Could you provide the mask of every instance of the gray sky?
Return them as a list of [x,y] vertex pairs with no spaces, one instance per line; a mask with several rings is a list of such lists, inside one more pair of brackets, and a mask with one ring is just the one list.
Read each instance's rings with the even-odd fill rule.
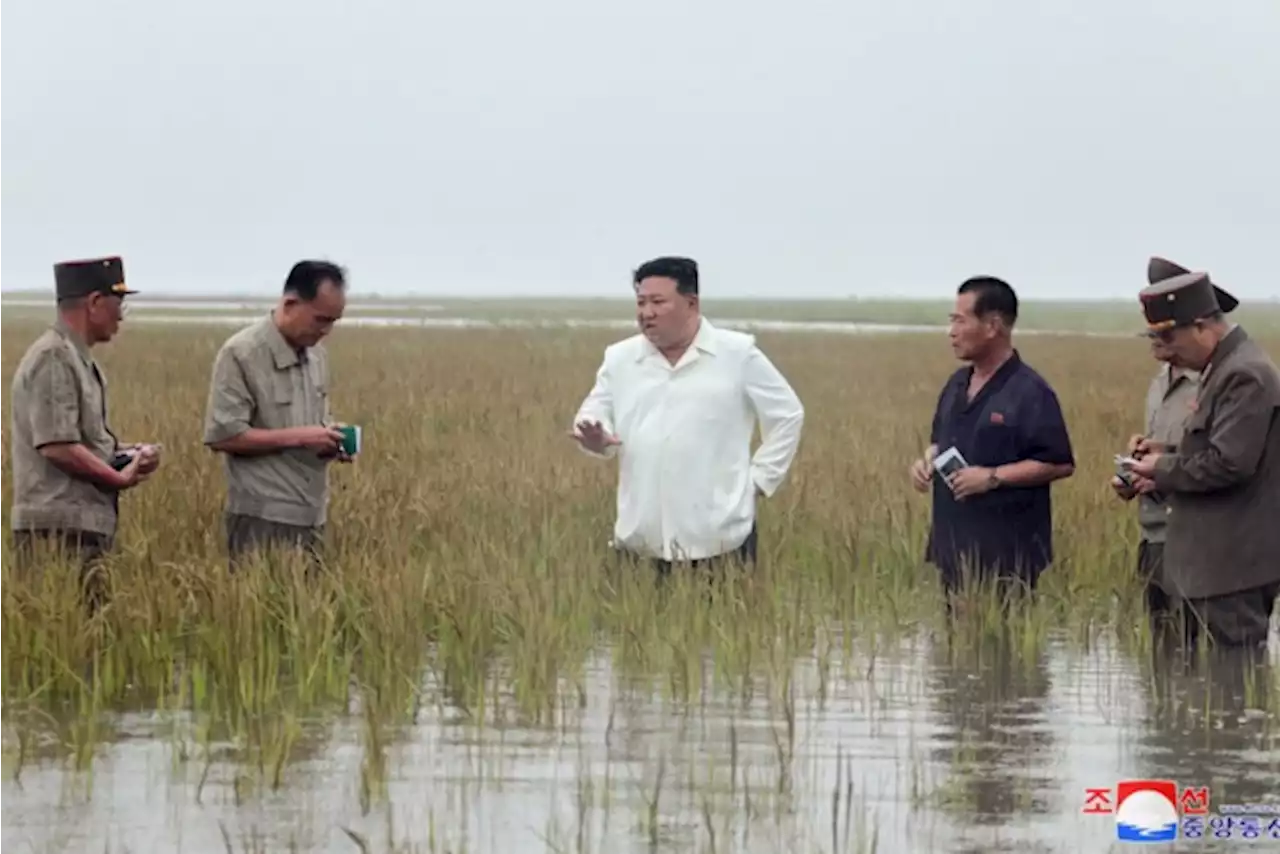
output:
[[914,2],[602,2],[479,0],[464,3],[313,0],[205,3],[7,0],[2,31],[3,288],[51,287],[51,264],[60,258],[122,252],[131,282],[151,292],[275,292],[294,259],[321,255],[349,265],[355,289],[391,293],[627,295],[631,268],[657,253],[693,254],[703,268],[704,296],[950,296],[961,279],[978,271],[1006,276],[1024,296],[1132,296],[1143,283],[1146,258],[1153,252],[1210,272],[1242,297],[1280,296],[1274,249],[1280,230],[1280,16],[1278,0],[985,0]]

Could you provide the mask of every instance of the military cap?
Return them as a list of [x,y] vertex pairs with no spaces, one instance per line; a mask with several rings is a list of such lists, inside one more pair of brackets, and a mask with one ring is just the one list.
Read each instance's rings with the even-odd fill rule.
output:
[[[1148,283],[1152,285],[1171,278],[1188,274],[1190,270],[1169,260],[1159,257],[1153,257],[1149,259],[1148,270]],[[1238,300],[1233,296],[1215,284],[1210,282],[1219,307],[1223,313],[1228,313],[1234,310],[1238,305]]]
[[1216,294],[1216,289],[1206,272],[1189,272],[1170,277],[1149,285],[1140,292],[1140,299],[1149,328],[1153,333],[1180,327],[1190,326],[1201,319],[1222,309]]
[[123,262],[117,255],[90,259],[60,262],[54,265],[56,296],[58,300],[86,296],[95,292],[111,295],[124,296],[138,292],[128,288],[125,282]]

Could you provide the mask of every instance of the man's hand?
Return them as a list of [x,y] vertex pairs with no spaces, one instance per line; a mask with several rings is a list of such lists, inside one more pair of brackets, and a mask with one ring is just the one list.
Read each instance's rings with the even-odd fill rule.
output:
[[1154,480],[1141,477],[1135,477],[1133,487],[1138,494],[1151,494],[1157,491]]
[[993,469],[982,467],[966,467],[954,472],[948,477],[947,482],[958,501],[986,493],[992,488],[990,480]]
[[119,473],[119,480],[116,485],[117,489],[122,490],[131,488],[143,482],[150,476],[150,472],[142,470],[143,458],[141,454],[136,454],[131,460]]
[[320,425],[311,425],[297,428],[297,437],[301,447],[313,451],[321,457],[334,456],[338,454],[343,440],[343,435],[336,427]]
[[1148,480],[1154,480],[1157,463],[1163,454],[1159,451],[1153,452],[1144,452],[1141,456],[1136,458],[1133,464],[1127,466],[1128,470],[1132,472],[1141,478]]
[[926,450],[924,457],[913,462],[909,470],[913,488],[917,491],[923,493],[928,491],[934,472],[932,465],[936,452],[936,448],[932,446]]
[[1138,443],[1135,449],[1131,455],[1138,459],[1144,458],[1153,454],[1169,453],[1169,447],[1165,443],[1159,442],[1149,438],[1143,437]]
[[603,454],[608,447],[622,445],[621,441],[615,436],[605,430],[600,422],[585,420],[577,423],[570,435],[578,441],[582,447],[593,453]]
[[145,475],[149,475],[158,469],[160,465],[160,447],[156,445],[135,445],[136,450],[135,459],[139,465],[139,471]]
[[1148,441],[1144,435],[1140,434],[1133,434],[1127,443],[1126,450],[1127,455],[1136,457],[1141,454],[1140,448],[1144,442]]
[[1111,478],[1110,484],[1113,489],[1120,498],[1126,501],[1131,501],[1139,494],[1137,489],[1124,483],[1117,475]]

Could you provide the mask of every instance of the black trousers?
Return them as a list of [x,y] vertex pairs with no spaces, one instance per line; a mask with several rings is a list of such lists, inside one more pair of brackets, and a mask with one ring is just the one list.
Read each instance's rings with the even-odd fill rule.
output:
[[84,604],[91,614],[96,613],[107,601],[107,584],[105,560],[113,548],[113,537],[102,533],[75,529],[38,529],[13,531],[15,555],[18,565],[25,570],[37,569],[47,561],[62,556],[79,564],[80,582]]
[[1266,649],[1271,617],[1280,591],[1280,581],[1237,592],[1214,597],[1186,598],[1169,594],[1151,579],[1159,579],[1163,564],[1163,545],[1143,541],[1139,548],[1139,572],[1147,582],[1146,601],[1153,629],[1159,641],[1190,649],[1203,639],[1213,647]]
[[228,513],[225,518],[227,546],[233,572],[251,555],[268,550],[299,550],[308,557],[310,571],[317,571],[322,564],[323,527],[291,525],[248,515]]

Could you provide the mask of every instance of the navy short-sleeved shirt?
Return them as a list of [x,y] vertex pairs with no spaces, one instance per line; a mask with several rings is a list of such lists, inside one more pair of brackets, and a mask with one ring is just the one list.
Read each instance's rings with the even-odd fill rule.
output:
[[[1016,350],[988,381],[973,400],[968,402],[968,387],[974,369],[966,367],[953,374],[941,392],[932,425],[931,440],[940,453],[955,445],[970,466],[995,467],[1030,459],[1052,464],[1074,464],[1073,450],[1057,396],[1047,381],[1022,361]],[[1050,485],[1023,487],[1007,485],[958,502],[941,476],[933,477],[932,525],[925,558],[953,580],[964,564],[973,572],[1035,578],[1053,560]]]

